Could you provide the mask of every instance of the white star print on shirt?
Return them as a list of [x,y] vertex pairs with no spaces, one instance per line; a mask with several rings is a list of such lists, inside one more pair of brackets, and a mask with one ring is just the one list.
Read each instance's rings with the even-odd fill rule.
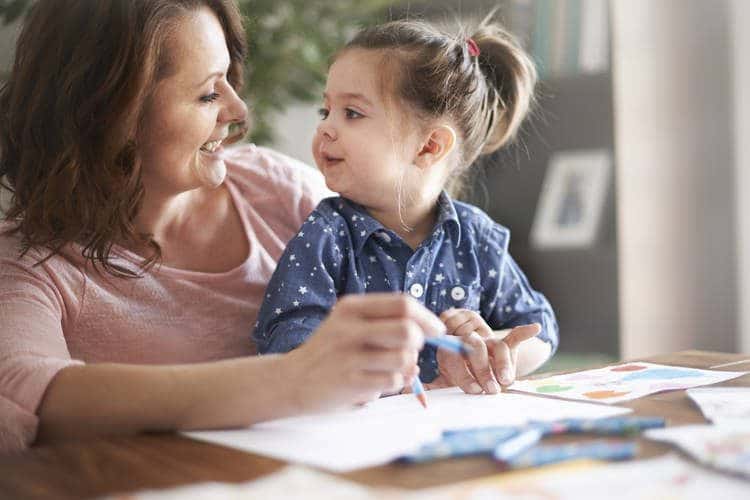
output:
[[[323,311],[336,303],[337,296],[375,290],[391,290],[393,284],[399,290],[412,284],[417,278],[425,288],[420,300],[437,314],[451,306],[464,306],[479,311],[491,327],[502,326],[510,319],[517,323],[526,319],[544,324],[540,338],[556,346],[554,318],[546,301],[524,292],[514,300],[511,295],[523,284],[511,278],[522,273],[507,252],[506,230],[478,212],[468,220],[460,220],[450,204],[441,216],[441,225],[456,225],[456,231],[437,230],[418,250],[412,252],[398,236],[390,236],[386,229],[375,225],[368,214],[360,214],[357,207],[344,205],[338,198],[322,201],[314,215],[315,221],[306,221],[304,228],[285,250],[287,266],[280,266],[269,285],[269,290],[281,285],[287,285],[263,304],[254,336],[261,352],[284,352],[303,342],[314,330],[317,323],[306,319],[324,315]],[[429,378],[434,375],[436,363],[434,353],[427,353],[418,363]],[[450,293],[460,282],[467,295],[458,300]],[[288,313],[287,309],[303,313],[304,320]],[[450,234],[463,235],[460,240],[452,239]],[[504,283],[507,293],[503,294],[499,289]],[[337,205],[342,212],[331,210]]]

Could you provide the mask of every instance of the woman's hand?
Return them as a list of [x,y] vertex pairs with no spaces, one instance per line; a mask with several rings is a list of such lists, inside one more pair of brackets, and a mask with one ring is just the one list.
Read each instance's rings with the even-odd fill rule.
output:
[[495,394],[500,392],[500,385],[507,386],[514,382],[517,374],[518,349],[521,342],[536,336],[542,327],[537,323],[515,327],[503,335],[495,333],[477,312],[464,309],[449,309],[441,314],[440,318],[445,324],[449,334],[460,336],[464,342],[472,348],[472,352],[466,359],[440,349],[436,352],[440,375],[436,380],[426,386],[432,389],[440,387],[458,386],[467,393],[476,394],[484,392]]
[[418,374],[417,359],[425,337],[437,335],[445,331],[445,327],[439,319],[417,302],[405,295],[393,294],[348,295],[339,301],[327,318],[305,344],[287,355],[288,367],[282,375],[298,388],[296,398],[302,406],[301,411],[319,411],[368,401],[378,398],[381,394],[400,390]]

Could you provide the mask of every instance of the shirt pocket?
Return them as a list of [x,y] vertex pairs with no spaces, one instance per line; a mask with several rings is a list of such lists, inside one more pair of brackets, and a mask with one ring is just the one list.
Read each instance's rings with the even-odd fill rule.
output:
[[438,315],[448,309],[453,308],[479,311],[482,288],[479,284],[468,284],[444,282],[438,286],[433,288],[431,294],[431,304]]

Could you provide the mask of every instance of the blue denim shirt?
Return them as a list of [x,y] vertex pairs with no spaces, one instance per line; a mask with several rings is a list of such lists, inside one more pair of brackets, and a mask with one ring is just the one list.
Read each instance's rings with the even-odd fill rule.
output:
[[[531,288],[527,279],[508,252],[509,230],[496,223],[477,207],[450,199],[445,192],[439,197],[439,214],[432,234],[413,250],[397,235],[368,214],[364,208],[344,198],[334,197],[323,200],[307,219],[296,236],[289,242],[268,285],[253,336],[260,353],[288,352],[303,343],[319,325],[341,295],[374,292],[406,292],[437,315],[452,307],[478,311],[492,329],[501,329],[536,322],[543,326],[538,338],[550,343],[553,354],[558,344],[558,326],[551,306],[543,295]],[[435,347],[425,346],[419,356],[420,378],[427,383],[438,376]]]

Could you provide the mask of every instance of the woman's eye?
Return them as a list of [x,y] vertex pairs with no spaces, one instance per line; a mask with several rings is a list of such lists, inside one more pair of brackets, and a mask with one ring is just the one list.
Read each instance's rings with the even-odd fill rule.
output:
[[200,98],[201,102],[208,103],[210,103],[216,101],[220,96],[218,93],[214,92],[209,94],[208,94]]
[[329,115],[329,110],[325,108],[321,108],[319,109],[318,110],[318,115],[320,116],[321,120],[325,120]]
[[346,118],[351,119],[355,119],[365,117],[362,114],[350,108],[346,108],[345,112]]

